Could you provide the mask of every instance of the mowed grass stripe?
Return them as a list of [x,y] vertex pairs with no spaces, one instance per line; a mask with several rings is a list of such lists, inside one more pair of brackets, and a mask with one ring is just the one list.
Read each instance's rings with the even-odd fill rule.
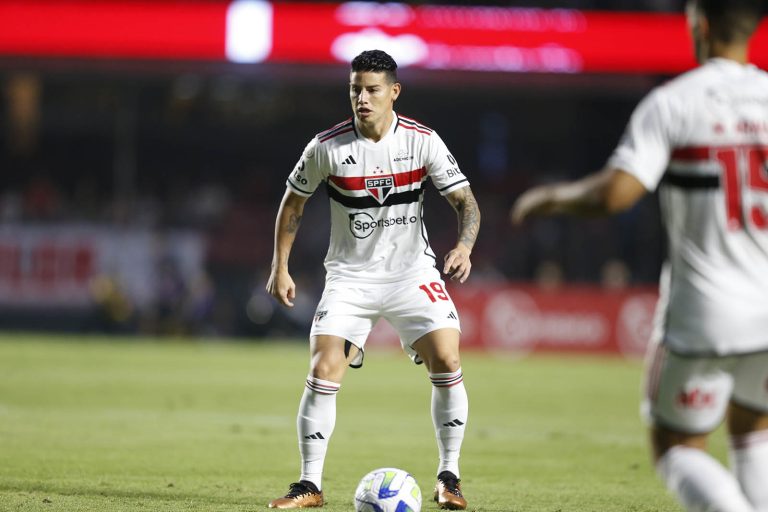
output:
[[[237,343],[8,335],[0,336],[0,510],[143,510],[265,510],[267,501],[286,492],[287,484],[296,480],[299,463],[294,419],[308,368],[307,346],[303,342]],[[466,353],[462,362],[470,399],[470,418],[462,458],[462,478],[471,511],[679,511],[653,474],[647,454],[645,434],[637,412],[641,363],[609,358],[530,357],[522,359],[496,354]],[[430,385],[423,367],[416,367],[399,351],[368,351],[364,369],[349,371],[339,394],[337,426],[329,449],[324,484],[328,512],[352,510],[352,493],[361,475],[378,466],[402,467],[415,475],[426,497],[430,499],[437,457],[429,410]],[[721,436],[715,439],[716,452],[723,457],[724,443]],[[422,510],[437,510],[427,498]]]

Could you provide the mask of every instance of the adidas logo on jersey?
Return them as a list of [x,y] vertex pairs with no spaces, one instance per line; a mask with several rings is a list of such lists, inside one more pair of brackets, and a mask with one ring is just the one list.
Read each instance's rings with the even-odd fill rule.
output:
[[457,317],[454,312],[450,312],[450,313],[447,317],[448,319],[452,319],[457,320]]
[[357,163],[351,154],[341,163],[343,164],[352,165]]

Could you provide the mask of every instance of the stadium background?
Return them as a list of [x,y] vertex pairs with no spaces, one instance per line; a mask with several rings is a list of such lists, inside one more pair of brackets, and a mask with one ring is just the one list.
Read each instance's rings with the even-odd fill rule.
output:
[[[346,54],[373,40],[400,59],[404,92],[395,108],[437,129],[470,179],[484,216],[469,283],[450,288],[461,314],[466,348],[462,361],[471,398],[473,419],[463,447],[463,484],[474,511],[647,512],[678,510],[653,475],[637,407],[642,352],[649,334],[664,241],[653,194],[625,214],[609,219],[541,219],[513,229],[506,218],[514,199],[530,185],[581,176],[600,167],[615,146],[634,106],[651,88],[694,65],[678,0],[556,0],[549,2],[445,2],[312,4],[291,2],[0,0],[0,461],[0,510],[255,510],[282,493],[296,471],[294,420],[306,365],[306,335],[323,282],[322,262],[328,241],[327,198],[322,190],[309,202],[290,262],[300,297],[294,310],[281,309],[264,291],[271,257],[274,219],[287,176],[311,136],[349,116]],[[393,465],[411,470],[426,493],[435,475],[426,379],[394,351],[366,358],[366,369],[346,376],[326,481],[329,512],[348,510],[357,480],[375,466]],[[441,255],[456,241],[455,213],[429,186],[425,214],[433,249]],[[768,67],[768,25],[764,20],[751,55],[762,68]],[[393,346],[392,333],[379,326],[370,342]],[[720,432],[711,443],[715,454],[725,461],[726,441]],[[244,10],[232,19],[226,17],[234,5]]]
[[[474,274],[468,286],[452,291],[469,309],[487,289],[512,291],[492,310],[472,313],[481,324],[500,310],[535,311],[539,320],[551,313],[551,348],[616,350],[617,329],[641,330],[633,337],[644,340],[664,246],[654,196],[617,218],[591,220],[545,219],[514,229],[507,222],[507,210],[521,191],[533,184],[580,176],[601,166],[616,143],[635,104],[652,86],[693,65],[678,1],[638,0],[620,2],[578,1],[537,4],[533,2],[487,2],[490,8],[422,2],[411,4],[249,4],[272,10],[271,42],[239,43],[227,34],[227,49],[222,51],[225,8],[249,2],[0,2],[0,73],[4,94],[0,109],[4,129],[0,135],[0,325],[8,329],[247,338],[304,336],[323,283],[322,259],[328,242],[327,199],[322,191],[309,204],[290,264],[300,295],[295,310],[280,309],[263,291],[271,257],[273,224],[286,176],[313,134],[349,116],[343,51],[327,48],[326,31],[348,43],[347,53],[370,44],[402,45],[409,30],[425,41],[431,36],[423,13],[439,14],[456,34],[453,48],[472,48],[475,53],[442,58],[418,45],[389,49],[404,63],[400,75],[405,91],[395,108],[437,129],[469,177],[483,213],[482,233],[473,254]],[[449,207],[432,189],[426,196],[426,220],[434,249],[442,255],[454,241],[456,227]],[[606,291],[633,296],[629,325],[619,325],[624,310],[606,310]],[[512,335],[505,345],[547,346],[546,335],[529,324],[523,341]],[[518,314],[502,320],[489,338],[520,329]],[[201,28],[213,24],[219,41],[207,49]],[[554,63],[529,56],[554,49],[563,51]],[[565,339],[578,330],[599,332],[580,341]],[[599,15],[624,26],[610,33]],[[568,31],[590,35],[569,46]],[[611,46],[616,56],[593,57]],[[500,43],[518,53],[497,53]],[[623,50],[645,57],[621,58]],[[206,16],[223,18],[203,25]],[[238,29],[230,18],[228,32]]]

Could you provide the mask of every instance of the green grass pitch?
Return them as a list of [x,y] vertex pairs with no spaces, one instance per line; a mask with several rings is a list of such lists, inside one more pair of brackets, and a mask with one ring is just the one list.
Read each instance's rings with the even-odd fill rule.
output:
[[[308,366],[306,344],[293,342],[243,343],[86,339],[5,334],[0,337],[0,511],[265,511],[268,500],[283,494],[298,472],[295,416]],[[680,511],[650,469],[644,432],[637,411],[641,364],[616,358],[530,357],[522,358],[467,352],[462,360],[470,399],[470,418],[462,456],[463,487],[472,511],[615,511]],[[338,397],[338,419],[327,460],[324,487],[328,512],[352,510],[352,494],[360,477],[379,466],[398,466],[414,474],[425,495],[423,510],[437,510],[431,498],[437,459],[429,411],[430,386],[423,367],[416,367],[399,351],[369,351],[364,369],[349,371]],[[723,459],[723,435],[714,438],[715,453]]]

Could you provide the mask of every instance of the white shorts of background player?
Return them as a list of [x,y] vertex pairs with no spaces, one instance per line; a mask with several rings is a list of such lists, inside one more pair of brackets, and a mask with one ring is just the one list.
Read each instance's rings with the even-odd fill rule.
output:
[[646,395],[642,404],[642,415],[650,424],[690,434],[703,434],[715,430],[724,419],[729,403],[732,402],[752,410],[768,412],[768,351],[742,355],[702,357],[682,355],[671,352],[663,345],[657,345],[650,350],[646,373]]

